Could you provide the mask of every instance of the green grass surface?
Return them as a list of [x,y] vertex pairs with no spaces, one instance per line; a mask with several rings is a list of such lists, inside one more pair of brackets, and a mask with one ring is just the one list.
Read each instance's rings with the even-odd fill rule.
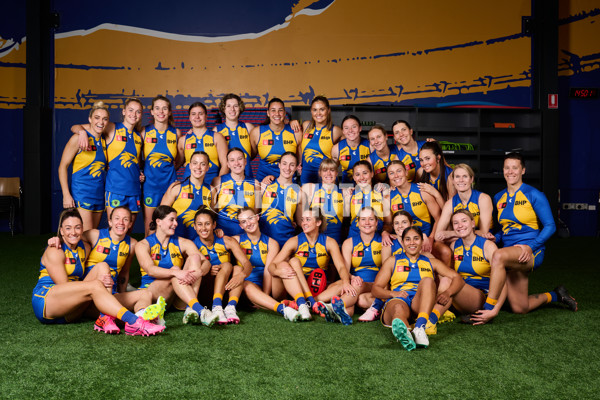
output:
[[93,321],[84,321],[67,325],[44,326],[35,319],[31,306],[31,292],[37,280],[39,261],[47,236],[29,237],[0,234],[0,279],[2,283],[0,315],[0,398],[119,398],[184,399],[190,398],[257,399],[310,399],[499,398],[578,399],[599,398],[600,378],[598,295],[599,272],[597,259],[593,254],[600,241],[591,238],[554,240],[549,243],[544,265],[532,275],[529,290],[543,292],[563,283],[579,301],[580,311],[573,313],[558,306],[547,306],[528,315],[515,315],[505,311],[490,325],[475,328],[454,322],[440,325],[436,336],[430,337],[430,349],[405,352],[381,323],[354,324],[348,327],[326,323],[321,319],[312,322],[292,324],[270,311],[240,311],[241,325],[224,327],[182,326],[182,311],[167,314],[167,331],[156,337],[145,338],[122,335],[112,336],[92,331]]

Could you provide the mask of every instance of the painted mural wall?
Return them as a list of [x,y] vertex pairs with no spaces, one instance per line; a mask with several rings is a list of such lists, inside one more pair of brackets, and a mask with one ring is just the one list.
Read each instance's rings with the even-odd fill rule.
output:
[[[55,90],[54,169],[58,163],[71,124],[86,121],[88,107],[100,98],[113,106],[112,119],[119,119],[119,108],[126,97],[137,96],[146,104],[158,93],[167,95],[178,109],[200,100],[210,107],[216,106],[221,95],[228,92],[240,93],[248,106],[264,106],[269,98],[276,96],[285,100],[287,105],[308,104],[314,95],[324,94],[335,104],[384,104],[446,106],[459,105],[487,105],[531,107],[531,39],[520,31],[522,17],[531,15],[531,0],[438,2],[333,0],[293,0],[202,2],[184,0],[165,6],[164,2],[148,1],[142,6],[124,6],[121,1],[107,0],[102,5],[55,0],[52,7],[60,14],[61,24],[55,35]],[[0,169],[22,176],[19,157],[22,153],[22,110],[25,100],[25,7],[18,1],[11,1],[9,13],[3,13],[0,30],[0,116],[17,136],[1,149]],[[597,10],[594,0],[561,2],[561,36],[568,32],[568,42],[561,41],[561,57],[569,60],[558,65],[561,76],[591,76],[597,72],[600,43],[587,38],[600,36]],[[54,203],[60,204],[58,178],[53,174]]]

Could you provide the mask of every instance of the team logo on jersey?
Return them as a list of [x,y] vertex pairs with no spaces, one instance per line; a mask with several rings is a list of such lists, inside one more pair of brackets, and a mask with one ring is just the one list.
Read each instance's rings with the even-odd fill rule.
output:
[[172,159],[166,155],[164,154],[157,153],[153,153],[148,157],[148,161],[152,168],[159,168],[162,166],[163,162],[166,163],[171,163]]
[[[305,160],[312,163],[323,158],[323,155],[318,150],[310,149],[305,149],[304,152],[304,156]],[[292,143],[289,144],[293,144],[293,141]]]
[[194,215],[195,217],[196,210],[192,209],[193,210],[188,210],[180,216],[183,222],[183,224],[187,227],[191,227],[194,222]]
[[305,258],[309,257],[309,252],[305,251],[299,251],[295,254],[300,257],[305,257]]
[[115,137],[117,141],[126,142],[127,142],[127,136],[116,135]]
[[105,163],[102,161],[94,161],[90,166],[90,175],[93,177],[97,177],[101,176],[105,169]]
[[120,205],[120,201],[117,199],[113,199],[111,202],[112,209],[113,208],[115,208],[119,206]]
[[393,204],[392,206],[392,210],[395,211],[403,210],[404,209],[404,205],[401,203],[399,204]]
[[152,201],[152,198],[150,197],[146,197],[145,200],[145,204],[147,205],[151,205]]
[[463,261],[464,258],[463,255],[454,255],[454,260],[457,261]]
[[352,199],[352,204],[356,204],[360,205],[363,204],[363,199]]
[[351,161],[352,157],[349,155],[344,155],[346,156],[342,156],[339,158],[343,161]]
[[263,140],[262,144],[265,145],[273,145],[274,143],[274,141],[272,140]]
[[137,161],[135,156],[132,154],[128,152],[123,152],[119,157],[121,164],[124,168],[128,168],[130,167]]
[[325,199],[322,197],[317,197],[315,200],[315,202],[320,204],[325,203]]
[[251,248],[249,249],[243,249],[245,250],[245,254],[247,255],[251,255],[253,254],[253,250]]
[[160,261],[162,258],[161,254],[157,253],[153,254],[152,254],[151,258],[155,261]]
[[502,202],[504,203],[500,203],[498,206],[498,209],[503,209],[507,207],[507,203],[506,202]]
[[67,257],[65,261],[66,264],[71,264],[69,265],[76,264],[76,258],[71,257]]
[[145,141],[148,143],[152,143],[154,144],[158,142],[157,138],[155,138],[147,137]]
[[364,255],[364,251],[357,251],[353,252],[353,257],[363,257]]
[[314,134],[312,133],[308,133],[304,134],[304,137],[308,139],[312,139],[314,136]]
[[380,168],[376,170],[375,169],[375,174],[386,173],[387,169],[386,167],[381,167],[383,168]]
[[415,169],[416,166],[414,162],[409,164],[408,164],[404,167],[406,167],[406,171],[407,170]]
[[194,198],[194,193],[189,193],[183,192],[185,193],[181,193],[181,198],[184,199],[188,199],[193,200]]
[[197,148],[197,144],[195,143],[189,143],[187,144],[186,145],[186,149],[193,149]]
[[275,192],[266,192],[267,197],[275,198],[277,197],[277,193]]

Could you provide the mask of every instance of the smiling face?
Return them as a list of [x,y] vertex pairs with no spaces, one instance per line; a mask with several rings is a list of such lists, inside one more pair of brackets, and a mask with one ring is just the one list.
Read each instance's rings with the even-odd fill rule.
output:
[[439,161],[440,157],[435,155],[433,151],[429,149],[422,149],[419,154],[419,158],[421,166],[426,173],[431,173],[435,171],[439,166]]
[[76,247],[80,240],[83,232],[83,224],[81,219],[76,217],[68,217],[63,220],[60,229],[60,234],[64,243],[66,243],[69,247],[74,248]]
[[178,224],[177,219],[177,214],[174,212],[168,214],[162,219],[156,219],[157,231],[160,231],[164,233],[168,236],[171,236],[175,234],[175,230]]
[[368,134],[369,139],[371,147],[372,147],[377,151],[382,151],[387,145],[387,134],[379,129],[372,129]]
[[210,240],[213,236],[213,232],[216,227],[216,222],[214,222],[210,216],[206,214],[198,214],[194,222],[194,227],[197,233],[201,239]]
[[363,233],[368,235],[373,234],[376,230],[378,221],[376,215],[372,209],[362,209],[358,217],[358,224],[359,230]]
[[230,152],[227,156],[227,164],[232,173],[239,175],[243,174],[245,170],[246,164],[246,158],[244,153],[240,151],[235,150]]
[[260,217],[253,212],[254,211],[246,210],[238,214],[238,219],[240,226],[246,233],[251,234],[256,233],[259,228],[258,222]]
[[395,163],[389,165],[387,171],[388,177],[392,186],[396,187],[400,187],[406,183],[407,183],[406,170],[403,166]]
[[142,117],[142,108],[141,104],[136,101],[130,101],[122,112],[124,118],[124,122],[132,126],[136,126]]
[[410,229],[406,234],[402,241],[404,250],[408,256],[412,257],[416,257],[420,254],[423,240],[420,234],[414,229]]
[[408,128],[408,126],[404,123],[400,122],[393,126],[393,131],[394,139],[397,144],[401,146],[405,146],[409,144],[412,140],[413,136],[413,130]]
[[455,213],[452,218],[452,223],[453,229],[459,238],[465,238],[472,234],[475,227],[475,222],[467,215],[463,213]]
[[199,180],[203,178],[206,174],[209,168],[209,161],[205,155],[201,154],[196,154],[192,156],[189,164],[190,172],[192,177]]
[[163,123],[167,123],[169,117],[171,113],[169,105],[166,101],[162,100],[156,100],[153,105],[152,110],[151,108],[151,113],[154,118],[156,122]]
[[407,216],[403,215],[398,215],[393,221],[393,227],[394,231],[398,237],[402,237],[401,236],[405,229],[406,229],[411,226],[411,222]]
[[350,141],[354,141],[358,139],[360,135],[362,128],[360,124],[356,120],[352,118],[348,118],[347,120],[343,122],[342,127],[343,133],[346,138]]
[[131,213],[129,210],[122,208],[117,208],[112,211],[110,220],[108,222],[109,227],[111,231],[115,233],[119,237],[124,237],[132,225],[132,218]]
[[92,114],[92,116],[88,118],[92,131],[98,135],[101,135],[109,121],[109,115],[107,110],[103,109],[96,109]]
[[207,119],[206,113],[202,107],[198,106],[192,108],[189,113],[189,119],[191,123],[193,128],[204,128],[206,125],[206,117]]
[[509,158],[504,161],[503,171],[504,177],[508,185],[514,186],[522,184],[522,178],[525,173],[525,169],[521,164],[520,160],[514,159]]
[[337,169],[326,167],[322,168],[320,168],[319,173],[319,177],[320,175],[323,184],[334,184],[336,181],[338,173]]
[[294,156],[289,154],[282,157],[279,162],[280,176],[285,179],[292,179],[294,174],[297,169],[297,162]]
[[330,112],[330,110],[323,101],[315,101],[311,107],[311,114],[314,121],[316,125],[321,126],[326,125]]
[[474,177],[470,175],[468,171],[463,168],[459,167],[455,168],[453,173],[454,179],[454,185],[458,193],[462,193],[466,192],[472,188]]
[[267,116],[268,116],[271,123],[275,125],[283,125],[285,118],[285,109],[284,104],[276,101],[269,105],[267,112]]
[[370,186],[373,178],[373,172],[363,165],[356,165],[353,170],[353,178],[358,186],[362,188],[366,188],[366,187]]
[[318,232],[319,228],[321,225],[321,220],[314,215],[313,211],[309,210],[305,210],[302,214],[301,221],[301,225],[303,232],[307,234],[309,233]]
[[226,100],[226,101],[224,109],[224,113],[227,120],[232,121],[238,121],[238,120],[240,113],[240,106],[238,100],[234,98]]

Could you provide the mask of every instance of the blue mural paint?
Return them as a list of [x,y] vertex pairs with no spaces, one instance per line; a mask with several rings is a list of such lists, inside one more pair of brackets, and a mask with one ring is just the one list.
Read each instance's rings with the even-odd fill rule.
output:
[[55,64],[55,68],[75,69],[88,70],[93,70],[97,69],[100,70],[123,70],[127,68],[123,66],[118,67],[110,66],[90,66],[86,65],[66,64]]
[[578,14],[562,19],[559,19],[558,24],[561,25],[583,20],[587,18],[596,16],[600,15],[600,8],[595,8],[587,12],[582,12]]
[[423,50],[425,54],[428,54],[433,52],[442,51],[450,51],[455,49],[462,48],[471,47],[479,45],[484,44],[483,42],[479,41],[472,41],[474,42],[470,42],[451,46],[446,46],[430,49]]

